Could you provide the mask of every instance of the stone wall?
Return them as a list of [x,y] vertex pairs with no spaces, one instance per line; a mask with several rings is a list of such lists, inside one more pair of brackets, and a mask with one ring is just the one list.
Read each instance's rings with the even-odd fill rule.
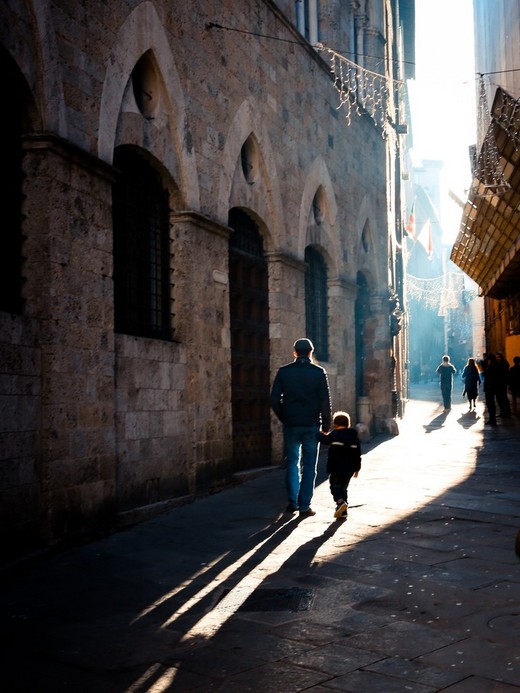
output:
[[[304,41],[274,2],[254,0],[238,4],[196,0],[186,3],[114,1],[91,12],[84,2],[34,2],[27,16],[17,3],[4,3],[0,9],[0,40],[20,81],[31,94],[35,111],[24,125],[23,236],[24,312],[19,316],[0,314],[2,354],[2,455],[0,477],[3,518],[22,545],[51,543],[110,529],[121,519],[128,522],[177,500],[218,489],[233,478],[233,460],[228,262],[228,211],[237,206],[253,217],[263,238],[268,266],[271,382],[278,367],[292,358],[292,342],[305,334],[305,247],[318,249],[327,264],[329,360],[327,364],[334,408],[348,409],[356,419],[354,311],[359,271],[366,276],[373,303],[370,390],[376,431],[390,415],[388,272],[387,143],[365,112],[345,120],[325,59]],[[116,146],[129,146],[146,153],[170,194],[172,260],[173,341],[161,341],[114,333],[111,186],[118,173],[111,168]],[[324,26],[345,39],[348,33],[341,16],[352,9],[330,1]],[[134,67],[145,56],[150,103],[145,111],[137,98]],[[281,431],[273,416],[272,465],[281,463]],[[241,156],[246,140],[252,168],[246,177]]]

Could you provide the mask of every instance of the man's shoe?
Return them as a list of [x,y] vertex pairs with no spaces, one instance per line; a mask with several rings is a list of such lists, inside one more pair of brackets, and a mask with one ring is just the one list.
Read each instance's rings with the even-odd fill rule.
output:
[[291,503],[289,503],[286,509],[286,513],[287,512],[293,513],[298,511],[298,507],[294,505]]
[[307,510],[300,510],[299,515],[301,517],[311,517],[316,515],[316,512],[309,507]]
[[338,505],[334,514],[334,517],[337,519],[348,516],[347,515],[347,504],[345,502],[338,504]]

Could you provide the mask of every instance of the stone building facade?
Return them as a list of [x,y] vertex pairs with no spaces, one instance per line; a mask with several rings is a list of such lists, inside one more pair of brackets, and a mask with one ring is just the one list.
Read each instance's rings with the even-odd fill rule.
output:
[[[399,363],[391,317],[399,287],[398,251],[399,183],[395,176],[399,137],[393,124],[378,126],[363,107],[345,118],[325,54],[311,46],[309,34],[374,69],[394,75],[400,36],[399,1],[368,0],[308,2],[245,0],[238,2],[138,0],[89,1],[7,0],[0,7],[0,61],[10,97],[1,119],[7,142],[3,163],[3,252],[0,303],[0,482],[2,527],[12,555],[103,532],[192,497],[221,488],[239,472],[281,463],[281,432],[268,407],[269,388],[277,368],[291,359],[294,339],[306,335],[315,341],[317,358],[328,371],[334,407],[348,409],[371,433],[384,430],[393,414],[393,395]],[[397,122],[401,103],[389,93],[391,118]]]

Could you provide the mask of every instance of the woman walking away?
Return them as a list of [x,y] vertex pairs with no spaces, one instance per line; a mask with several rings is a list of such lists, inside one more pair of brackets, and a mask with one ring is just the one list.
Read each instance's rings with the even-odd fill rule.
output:
[[462,375],[462,379],[464,382],[464,391],[468,397],[469,409],[470,412],[476,410],[476,400],[478,396],[478,392],[481,381],[478,369],[474,358],[469,358],[466,365],[463,370]]

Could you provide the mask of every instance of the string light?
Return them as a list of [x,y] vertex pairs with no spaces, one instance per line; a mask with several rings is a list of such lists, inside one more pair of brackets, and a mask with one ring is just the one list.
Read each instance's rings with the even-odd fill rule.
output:
[[479,80],[479,101],[477,115],[477,159],[475,167],[474,176],[477,181],[470,189],[470,193],[477,197],[490,197],[501,194],[510,189],[510,185],[504,175],[500,162],[500,158],[496,144],[494,130],[491,126],[492,121],[488,105],[484,77],[481,73]]
[[413,299],[429,310],[435,311],[438,316],[447,316],[449,310],[458,309],[477,297],[477,292],[464,289],[464,277],[462,273],[456,272],[450,272],[445,275],[432,278],[421,278],[406,274],[407,280],[406,291],[408,299]]
[[[350,124],[353,109],[358,116],[367,113],[382,130],[383,136],[387,135],[388,126],[392,119],[390,113],[392,89],[396,100],[401,99],[404,82],[367,69],[350,60],[336,50],[318,43],[311,47],[329,55],[334,84],[340,96],[340,104],[338,108],[345,107],[347,123]],[[484,84],[484,76],[520,71],[519,68],[479,74],[480,90],[478,119],[482,133],[479,150],[481,154],[476,166],[476,176],[482,183],[471,191],[477,196],[490,196],[506,191],[510,186],[502,172],[495,142],[489,131],[490,118]],[[519,121],[520,117],[519,107],[512,110],[503,102],[500,114],[494,118],[512,138],[516,151],[520,149]],[[215,30],[230,31],[258,38],[271,40],[288,44],[303,45],[307,43],[303,38],[296,40],[223,25],[216,22],[206,22],[205,27],[206,31]],[[386,62],[387,58],[364,55],[361,58]],[[416,63],[399,58],[391,61],[412,65]]]
[[520,99],[515,99],[501,88],[500,93],[500,102],[495,106],[493,118],[497,124],[507,133],[509,140],[513,145],[517,153],[520,149]]
[[328,54],[332,73],[334,77],[334,85],[339,94],[340,100],[338,109],[344,107],[347,125],[350,125],[353,110],[358,116],[366,112],[381,129],[383,136],[386,136],[386,130],[390,117],[391,91],[390,85],[399,90],[403,86],[403,82],[391,79],[384,75],[367,69],[359,65],[332,49],[321,44],[317,44],[314,48]]

